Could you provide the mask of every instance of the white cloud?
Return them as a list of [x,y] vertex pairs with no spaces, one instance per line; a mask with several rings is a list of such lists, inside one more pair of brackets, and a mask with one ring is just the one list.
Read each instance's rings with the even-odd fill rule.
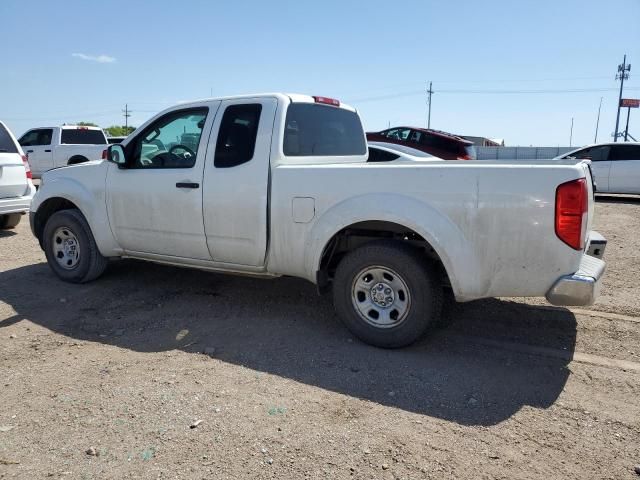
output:
[[99,63],[112,63],[116,61],[116,58],[106,55],[89,55],[82,53],[72,53],[72,56],[83,60],[96,62]]

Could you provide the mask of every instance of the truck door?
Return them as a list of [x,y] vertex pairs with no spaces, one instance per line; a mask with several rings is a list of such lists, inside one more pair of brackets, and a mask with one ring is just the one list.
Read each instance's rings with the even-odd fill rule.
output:
[[20,138],[19,142],[28,158],[29,163],[33,173],[38,177],[46,171],[54,167],[53,161],[52,144],[53,129],[34,129],[27,132]]
[[204,233],[202,206],[202,178],[208,137],[219,102],[212,105],[185,108],[162,115],[129,141],[125,147],[126,165],[122,167],[112,164],[107,175],[106,200],[110,226],[119,244],[128,252],[206,260],[211,260]]
[[262,266],[265,261],[268,231],[268,207],[271,142],[277,105],[276,98],[261,98],[224,101],[216,118],[207,152],[204,179],[203,205],[204,211],[204,225],[208,248],[214,261],[247,266]]

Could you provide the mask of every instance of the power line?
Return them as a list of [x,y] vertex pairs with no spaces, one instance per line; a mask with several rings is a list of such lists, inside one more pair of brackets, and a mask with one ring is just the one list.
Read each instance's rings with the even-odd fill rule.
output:
[[3,120],[14,121],[31,121],[38,120],[38,121],[45,120],[43,121],[52,120],[58,120],[62,118],[81,117],[101,117],[108,116],[117,114],[119,110],[115,110],[107,112],[80,113],[66,114],[61,114],[56,116],[46,117],[3,117]]
[[[526,90],[522,89],[516,90],[480,89],[439,89],[437,93],[446,94],[477,94],[500,95],[535,94],[550,94],[573,93],[609,92],[618,90],[614,88],[584,88],[582,89],[538,89]],[[347,100],[347,102],[352,103],[375,101],[414,96],[424,95],[424,90],[415,90],[417,91],[398,92],[398,93],[360,98]],[[627,90],[640,90],[640,87],[628,87]]]

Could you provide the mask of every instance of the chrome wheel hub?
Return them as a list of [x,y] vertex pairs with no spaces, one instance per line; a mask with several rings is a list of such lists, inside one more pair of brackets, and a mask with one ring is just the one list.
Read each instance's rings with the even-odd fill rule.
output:
[[389,328],[397,326],[404,321],[410,309],[411,299],[410,293],[406,283],[402,277],[394,271],[386,267],[378,266],[372,266],[364,269],[355,276],[352,285],[352,303],[357,313],[368,323],[379,328]]
[[67,227],[60,227],[54,231],[53,238],[52,237],[53,254],[56,261],[63,269],[72,269],[78,264],[80,257],[80,246],[77,238],[73,232]]
[[370,292],[371,299],[373,303],[380,307],[386,308],[391,306],[394,302],[395,298],[395,294],[392,288],[387,283],[383,282],[376,283],[371,289]]

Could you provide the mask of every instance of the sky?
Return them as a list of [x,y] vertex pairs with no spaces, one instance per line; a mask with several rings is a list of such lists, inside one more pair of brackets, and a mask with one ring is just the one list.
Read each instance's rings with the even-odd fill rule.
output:
[[[640,99],[640,0],[496,0],[314,1],[199,1],[195,0],[107,1],[0,0],[0,118],[18,135],[33,127],[88,121],[104,126],[124,123],[122,112],[126,103],[132,112],[129,123],[137,126],[164,108],[181,101],[217,96],[275,91],[330,96],[357,107],[369,132],[399,125],[426,126],[427,117],[426,88],[433,81],[431,127],[459,134],[505,139],[506,145],[569,146],[573,118],[572,146],[593,143],[600,98],[602,102],[598,141],[609,141],[614,130],[619,84],[614,77],[625,53],[632,66],[623,97]],[[640,109],[632,110],[629,132],[640,141]],[[623,128],[627,117],[624,110],[620,122]]]

